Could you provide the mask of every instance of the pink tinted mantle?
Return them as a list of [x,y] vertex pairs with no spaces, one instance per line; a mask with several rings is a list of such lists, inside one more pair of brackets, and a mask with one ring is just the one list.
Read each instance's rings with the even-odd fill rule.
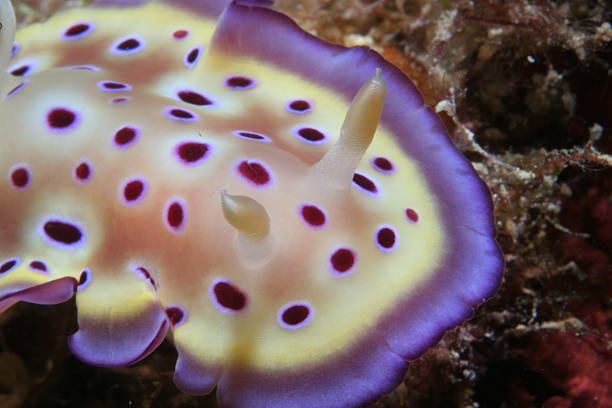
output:
[[[473,315],[473,309],[495,293],[499,285],[503,268],[502,254],[494,240],[495,230],[490,194],[469,163],[453,146],[439,118],[429,109],[423,106],[423,98],[409,79],[375,52],[363,47],[349,49],[322,41],[305,32],[285,15],[257,6],[271,2],[241,1],[230,4],[221,15],[210,47],[231,54],[246,55],[295,73],[340,93],[349,101],[379,66],[389,87],[381,124],[392,131],[403,150],[412,157],[426,157],[419,164],[429,186],[441,201],[451,203],[444,207],[441,214],[451,239],[448,254],[430,280],[422,284],[417,294],[403,300],[371,330],[347,350],[323,363],[295,371],[264,373],[246,368],[203,366],[187,351],[178,347],[179,356],[176,367],[175,382],[185,392],[199,394],[210,392],[216,384],[220,405],[226,407],[354,407],[367,405],[395,387],[403,379],[409,360],[419,356],[448,330]],[[69,339],[72,351],[89,364],[112,367],[132,364],[147,356],[162,342],[172,324],[162,308],[151,307],[137,320],[123,322],[125,328],[119,328],[126,336],[115,341],[101,338],[95,335],[103,331],[96,321],[80,320],[80,330]],[[69,299],[80,285],[74,278],[63,278],[33,287],[15,288],[0,294],[0,311],[19,301],[46,304],[58,303]],[[207,16],[219,15],[226,2],[203,2],[192,0],[164,1]],[[93,6],[136,6],[144,4],[144,0],[99,0]]]

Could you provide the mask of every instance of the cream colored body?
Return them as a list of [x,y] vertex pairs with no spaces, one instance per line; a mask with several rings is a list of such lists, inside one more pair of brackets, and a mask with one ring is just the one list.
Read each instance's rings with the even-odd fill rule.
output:
[[[183,66],[183,54],[196,45],[207,46],[215,24],[155,3],[135,11],[125,10],[119,20],[110,10],[72,10],[59,14],[46,24],[27,27],[16,35],[22,49],[9,66],[34,58],[39,66],[22,90],[0,103],[0,218],[0,258],[21,257],[21,267],[0,277],[0,285],[26,286],[66,276],[78,278],[84,268],[91,270],[92,283],[77,295],[78,314],[111,321],[138,313],[152,302],[186,308],[187,320],[173,331],[175,343],[205,364],[243,364],[267,371],[319,362],[353,343],[400,299],[429,277],[444,255],[445,238],[437,206],[416,161],[406,156],[386,129],[379,127],[370,143],[375,124],[356,113],[343,125],[348,133],[366,129],[352,150],[341,146],[311,170],[337,140],[351,101],[290,73],[248,58],[209,53],[192,70]],[[224,218],[220,191],[251,197],[264,208],[269,218],[265,255],[244,258],[236,229]],[[73,252],[47,245],[35,231],[49,213],[77,221],[86,228],[86,244]],[[236,314],[223,313],[211,303],[209,287],[217,278],[229,279],[249,297],[248,308]],[[298,330],[288,330],[277,323],[278,310],[287,302],[306,300],[315,307],[312,322]],[[235,164],[242,158],[264,161],[271,171],[273,182],[267,187],[255,187],[236,175]],[[73,130],[50,133],[44,125],[46,111],[55,106],[68,106],[81,111],[82,119]],[[195,166],[185,166],[171,154],[176,144],[187,139],[211,144],[210,157]],[[338,277],[329,271],[329,254],[340,245],[353,248],[358,256],[354,271]],[[142,202],[127,207],[120,199],[120,185],[129,176],[144,176],[150,185]],[[106,50],[115,39],[134,32],[146,39],[148,45],[139,54],[116,56]],[[164,208],[172,197],[181,197],[186,204],[185,228],[176,234],[163,223]],[[308,202],[325,209],[328,222],[322,230],[307,227],[299,215],[300,204]],[[141,137],[132,147],[118,150],[111,142],[114,132],[125,124],[141,127]],[[217,102],[217,106],[199,107],[176,101],[176,91],[185,87],[199,90]],[[377,248],[374,235],[378,226],[393,225],[399,235],[396,250],[386,253]],[[308,144],[296,137],[293,129],[302,123],[325,130],[330,139],[324,144]],[[33,178],[27,189],[17,190],[8,181],[9,168],[17,163],[28,163]],[[62,41],[58,37],[70,25],[83,20],[94,22],[97,30],[82,40]],[[380,194],[374,197],[356,188],[349,179],[355,168],[376,182]],[[166,106],[182,106],[198,114],[199,120],[188,123],[174,121],[162,113]],[[247,75],[258,81],[251,90],[228,89],[223,82],[228,75]],[[313,111],[303,116],[288,112],[284,107],[289,99],[304,98],[315,102]],[[75,165],[85,158],[93,165],[93,177],[89,183],[77,183],[72,176]],[[129,83],[134,89],[124,92],[102,92],[95,84],[102,79]],[[376,156],[388,157],[396,166],[393,175],[375,171],[369,161]],[[231,134],[237,129],[269,135],[271,142],[244,140]],[[132,271],[134,265],[146,266],[157,284],[157,291]],[[26,268],[33,259],[44,259],[51,268],[48,276]],[[56,68],[90,63],[101,68],[101,72]],[[177,28],[188,28],[191,35],[180,43],[170,35]],[[407,222],[404,208],[418,209],[419,223]],[[115,96],[130,96],[126,104],[108,103]],[[375,110],[382,102],[379,94],[369,94]],[[20,83],[23,78],[10,78],[8,89]],[[347,188],[337,188],[340,179]]]

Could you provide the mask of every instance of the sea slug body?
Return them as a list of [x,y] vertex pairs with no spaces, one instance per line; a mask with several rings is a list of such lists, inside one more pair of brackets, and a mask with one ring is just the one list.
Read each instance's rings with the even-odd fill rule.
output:
[[289,18],[268,8],[270,1],[100,0],[87,7],[63,10],[47,21],[20,29],[14,42],[14,16],[9,0],[0,0],[0,175],[0,312],[19,301],[53,305],[76,296],[79,330],[68,338],[72,353],[89,364],[112,367],[134,364],[153,352],[170,331],[178,353],[174,382],[184,393],[205,394],[216,388],[221,407],[359,407],[374,401],[402,381],[410,359],[419,356],[447,330],[473,315],[473,309],[497,291],[504,263],[495,238],[490,194],[467,160],[453,147],[439,118],[427,106],[411,81],[372,50],[331,45],[304,32]]

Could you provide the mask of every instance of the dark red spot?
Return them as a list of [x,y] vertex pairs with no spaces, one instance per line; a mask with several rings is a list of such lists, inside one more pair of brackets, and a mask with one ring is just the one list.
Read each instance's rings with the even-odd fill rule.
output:
[[203,159],[206,154],[209,150],[209,146],[207,144],[198,142],[187,142],[179,145],[176,150],[178,155],[184,162],[189,163],[193,163]]
[[132,38],[130,38],[123,41],[115,47],[119,50],[126,51],[134,50],[140,46],[140,41],[137,41],[139,40]]
[[332,255],[330,259],[331,264],[334,270],[338,272],[342,273],[346,272],[352,268],[355,262],[355,255],[353,251],[347,248],[340,248],[335,251]]
[[186,62],[190,65],[194,64],[196,61],[198,57],[200,52],[199,48],[193,48],[188,54],[186,58]]
[[179,99],[187,103],[200,106],[211,105],[213,102],[204,96],[196,92],[192,91],[180,91],[178,94]]
[[156,283],[149,271],[145,268],[141,266],[139,266],[135,269],[137,269],[138,273],[152,285],[155,289],[157,288]]
[[72,37],[77,36],[87,31],[90,27],[90,24],[80,23],[72,26],[65,31],[64,34],[67,37]]
[[37,261],[31,261],[29,265],[31,269],[37,270],[39,271],[46,272],[49,270],[48,269],[45,263],[41,261],[35,260]]
[[124,195],[125,199],[129,202],[134,201],[140,198],[144,191],[144,183],[139,180],[134,180],[127,183],[124,188]]
[[169,320],[172,326],[175,326],[183,321],[185,315],[184,311],[180,308],[179,307],[171,306],[172,307],[167,307],[165,310]]
[[106,89],[113,90],[122,90],[127,89],[130,87],[126,84],[117,82],[107,81],[102,83],[102,87]]
[[79,277],[78,286],[81,286],[88,282],[89,278],[89,271],[87,270],[83,270]]
[[396,241],[396,237],[395,233],[391,228],[387,227],[383,227],[378,231],[377,236],[377,241],[380,246],[385,249],[390,249],[394,246]]
[[265,140],[266,138],[262,135],[256,133],[241,131],[237,133],[242,137],[255,140]]
[[325,139],[325,135],[321,132],[315,129],[311,128],[302,128],[298,130],[298,135],[304,139],[311,142],[317,142],[322,140]]
[[360,187],[367,191],[372,192],[370,193],[375,193],[378,191],[376,186],[374,182],[367,177],[359,173],[355,173],[353,177],[353,182]]
[[299,324],[305,321],[308,317],[310,313],[309,308],[305,305],[295,305],[288,308],[283,312],[282,317],[283,322],[290,326],[294,326]]
[[12,95],[21,89],[27,82],[27,80],[14,87],[11,91],[10,91],[6,94],[6,98],[7,97]]
[[325,215],[322,210],[317,207],[313,205],[304,205],[301,210],[302,217],[306,222],[312,226],[317,226],[315,227],[321,226],[325,224],[326,219]]
[[307,110],[310,109],[310,104],[308,101],[302,100],[295,100],[290,103],[289,106],[290,109],[297,112],[302,112]]
[[246,305],[247,300],[246,296],[242,291],[232,284],[228,282],[219,282],[214,285],[213,291],[216,299],[219,304],[224,307],[231,310],[236,311],[242,310]]
[[177,30],[173,32],[173,37],[176,39],[181,39],[185,38],[188,34],[188,31],[186,30]]
[[14,76],[22,76],[26,74],[30,69],[30,66],[26,65],[24,65],[11,71],[11,74]]
[[0,265],[0,274],[5,273],[9,271],[14,268],[17,264],[18,263],[17,260],[12,259],[12,260],[7,261]]
[[81,162],[75,169],[75,177],[79,180],[84,181],[88,179],[91,175],[91,169],[88,163],[84,162]]
[[65,108],[54,108],[48,113],[47,117],[47,121],[50,127],[57,129],[64,129],[71,126],[75,122],[76,118],[76,114],[73,112]]
[[28,185],[30,179],[30,175],[28,169],[23,167],[20,167],[13,170],[11,174],[11,181],[14,186],[18,188],[22,188]]
[[418,222],[419,218],[419,216],[417,212],[414,209],[408,208],[405,211],[405,213],[408,219],[413,222]]
[[268,172],[264,166],[259,163],[245,160],[240,163],[238,169],[241,175],[257,185],[264,185],[270,182],[270,176]]
[[61,221],[47,221],[44,225],[43,229],[48,237],[55,241],[68,245],[74,244],[78,242],[82,239],[82,233],[79,228],[69,223]]
[[382,157],[376,157],[372,162],[375,168],[379,170],[384,172],[388,172],[393,171],[394,167],[392,163],[389,159]]
[[109,102],[117,104],[124,103],[129,101],[129,98],[125,97],[118,97],[111,99],[111,101]]
[[168,223],[172,228],[177,229],[182,225],[184,218],[184,213],[183,208],[181,204],[177,202],[173,202],[168,208],[167,213],[167,219]]
[[172,108],[169,113],[174,117],[180,119],[184,119],[188,120],[190,119],[194,119],[194,115],[190,112],[179,108]]
[[132,127],[126,126],[120,129],[116,132],[114,136],[114,140],[117,145],[123,146],[128,144],[134,141],[134,140],[137,135],[137,129]]
[[248,88],[252,86],[253,84],[253,80],[249,78],[242,76],[232,76],[226,80],[226,85],[233,88],[242,89]]

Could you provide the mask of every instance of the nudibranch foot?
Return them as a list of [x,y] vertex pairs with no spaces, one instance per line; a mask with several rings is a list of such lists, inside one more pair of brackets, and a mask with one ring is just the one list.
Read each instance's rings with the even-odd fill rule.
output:
[[44,23],[21,28],[12,47],[14,25],[9,1],[0,0],[3,29],[0,36],[0,161],[0,312],[19,301],[47,304],[63,302],[76,294],[79,330],[69,338],[70,349],[83,361],[101,366],[131,365],[150,354],[168,334],[178,352],[174,381],[185,393],[204,394],[216,389],[222,408],[276,407],[356,408],[370,403],[401,382],[409,363],[494,293],[502,280],[503,257],[496,243],[491,194],[472,167],[451,142],[440,119],[427,106],[412,82],[397,68],[366,47],[346,48],[316,39],[285,16],[266,7],[268,0],[97,0],[89,7],[63,10]]

